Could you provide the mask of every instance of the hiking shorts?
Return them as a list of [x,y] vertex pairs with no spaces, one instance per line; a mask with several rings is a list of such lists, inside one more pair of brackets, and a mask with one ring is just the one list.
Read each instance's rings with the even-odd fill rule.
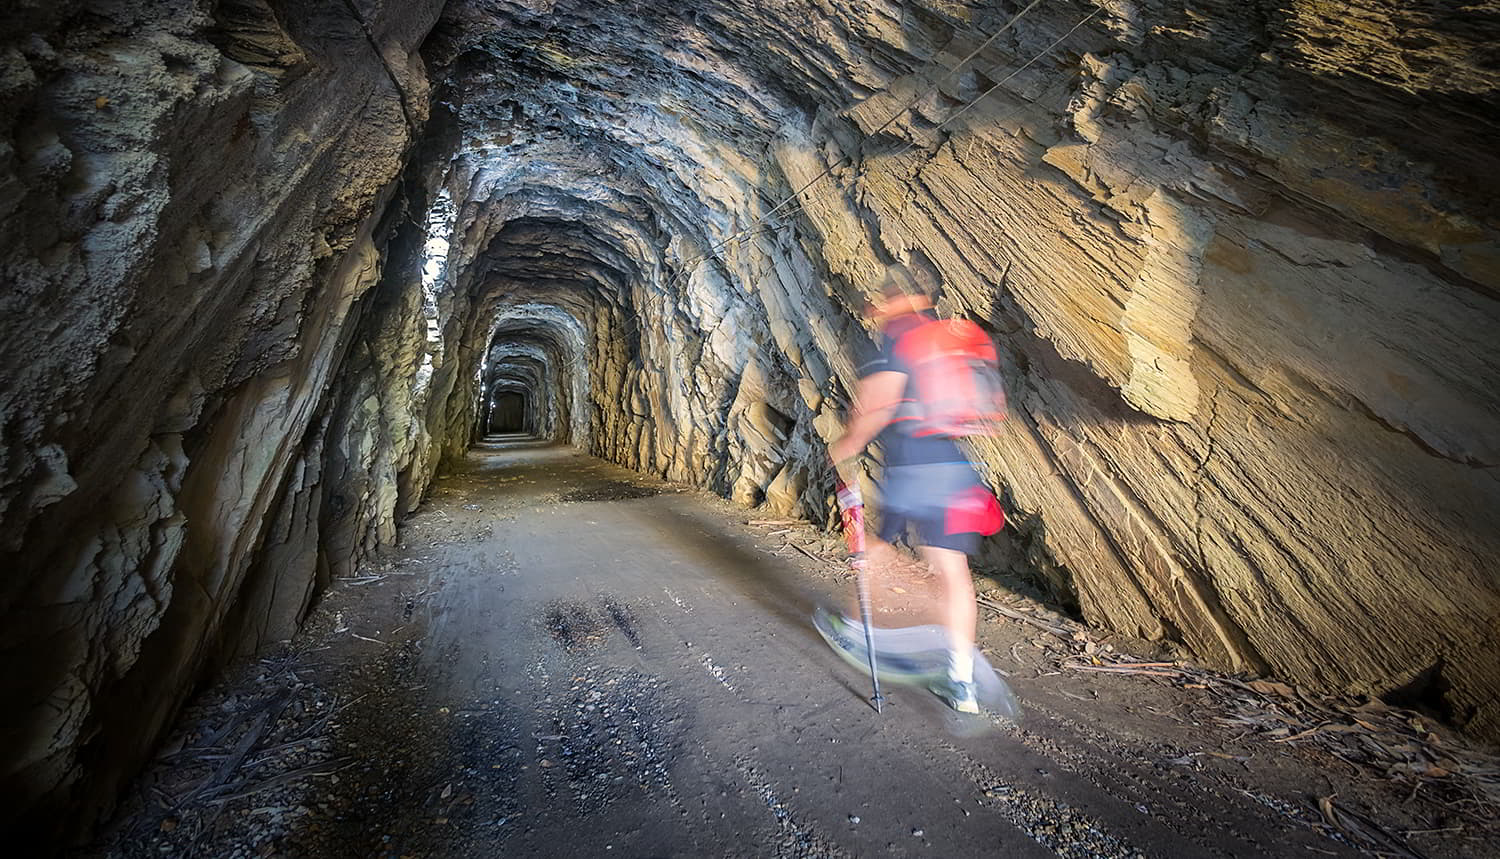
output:
[[884,541],[891,542],[905,535],[909,527],[915,529],[919,544],[972,554],[977,550],[981,536],[996,533],[1003,525],[1004,518],[997,501],[972,467],[966,463],[938,463],[930,464],[890,466],[885,469],[881,485],[883,505],[878,535]]

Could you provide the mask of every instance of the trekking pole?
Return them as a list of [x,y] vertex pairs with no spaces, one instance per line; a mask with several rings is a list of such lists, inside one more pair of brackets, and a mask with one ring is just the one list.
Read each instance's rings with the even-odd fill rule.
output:
[[870,700],[877,713],[882,713],[884,699],[880,689],[873,636],[872,611],[867,573],[867,560],[865,556],[865,536],[862,497],[857,483],[852,480],[846,481],[840,473],[838,477],[837,497],[842,517],[842,522],[850,552],[850,566],[855,571],[861,620],[864,627],[868,663],[872,682],[873,694]]

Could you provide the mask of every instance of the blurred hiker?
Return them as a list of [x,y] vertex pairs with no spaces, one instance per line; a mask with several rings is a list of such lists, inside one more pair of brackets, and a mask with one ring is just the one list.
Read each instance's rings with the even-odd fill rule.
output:
[[879,295],[865,311],[882,332],[879,353],[860,367],[855,408],[842,436],[830,445],[830,457],[843,474],[878,435],[884,452],[879,539],[871,545],[870,561],[877,566],[895,556],[890,543],[914,529],[918,551],[937,577],[941,586],[940,618],[948,636],[947,681],[933,684],[932,689],[958,712],[978,713],[974,675],[976,604],[967,556],[977,550],[981,536],[995,533],[1004,522],[1000,507],[957,441],[961,437],[987,432],[1004,414],[1004,397],[999,385],[993,345],[978,327],[964,320],[939,320],[933,311],[933,287],[899,265],[886,269]]

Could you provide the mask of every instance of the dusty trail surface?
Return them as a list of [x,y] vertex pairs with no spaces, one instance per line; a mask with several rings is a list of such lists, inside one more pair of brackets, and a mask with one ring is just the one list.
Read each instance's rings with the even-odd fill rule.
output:
[[[1138,679],[1021,671],[1034,632],[1016,623],[982,622],[981,641],[1011,670],[1029,712],[1024,726],[960,724],[923,690],[896,689],[883,717],[866,706],[864,678],[834,658],[807,623],[814,604],[844,590],[837,569],[801,552],[773,553],[774,543],[744,523],[754,515],[705,495],[650,481],[568,449],[511,439],[483,444],[404,527],[402,548],[329,593],[305,633],[286,653],[257,662],[204,694],[138,790],[107,849],[117,855],[290,856],[828,856],[903,855],[1040,857],[1359,855],[1316,821],[1312,768],[1252,770],[1229,754],[1192,759],[1192,738],[1157,736],[1191,718],[1191,708]],[[1143,711],[1175,708],[1184,715],[1152,723]]]

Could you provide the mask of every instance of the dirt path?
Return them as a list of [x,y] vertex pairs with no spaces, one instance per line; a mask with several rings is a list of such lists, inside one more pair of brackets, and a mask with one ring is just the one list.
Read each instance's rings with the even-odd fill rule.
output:
[[[838,571],[743,523],[755,517],[709,496],[650,481],[567,449],[512,441],[481,446],[404,527],[402,547],[359,579],[338,583],[289,652],[257,663],[205,693],[134,796],[107,849],[114,855],[291,856],[899,856],[1359,856],[1317,817],[1316,795],[1379,797],[1380,785],[1337,781],[1293,753],[1251,766],[1194,712],[1194,699],[1133,677],[1067,676],[1042,671],[1034,630],[1013,622],[982,621],[981,639],[1028,705],[1026,723],[965,730],[925,691],[897,688],[883,717],[866,706],[864,678],[835,659],[807,623],[814,604],[841,590]],[[1443,837],[1432,855],[1464,855],[1463,840]],[[1443,822],[1409,815],[1408,828]]]

